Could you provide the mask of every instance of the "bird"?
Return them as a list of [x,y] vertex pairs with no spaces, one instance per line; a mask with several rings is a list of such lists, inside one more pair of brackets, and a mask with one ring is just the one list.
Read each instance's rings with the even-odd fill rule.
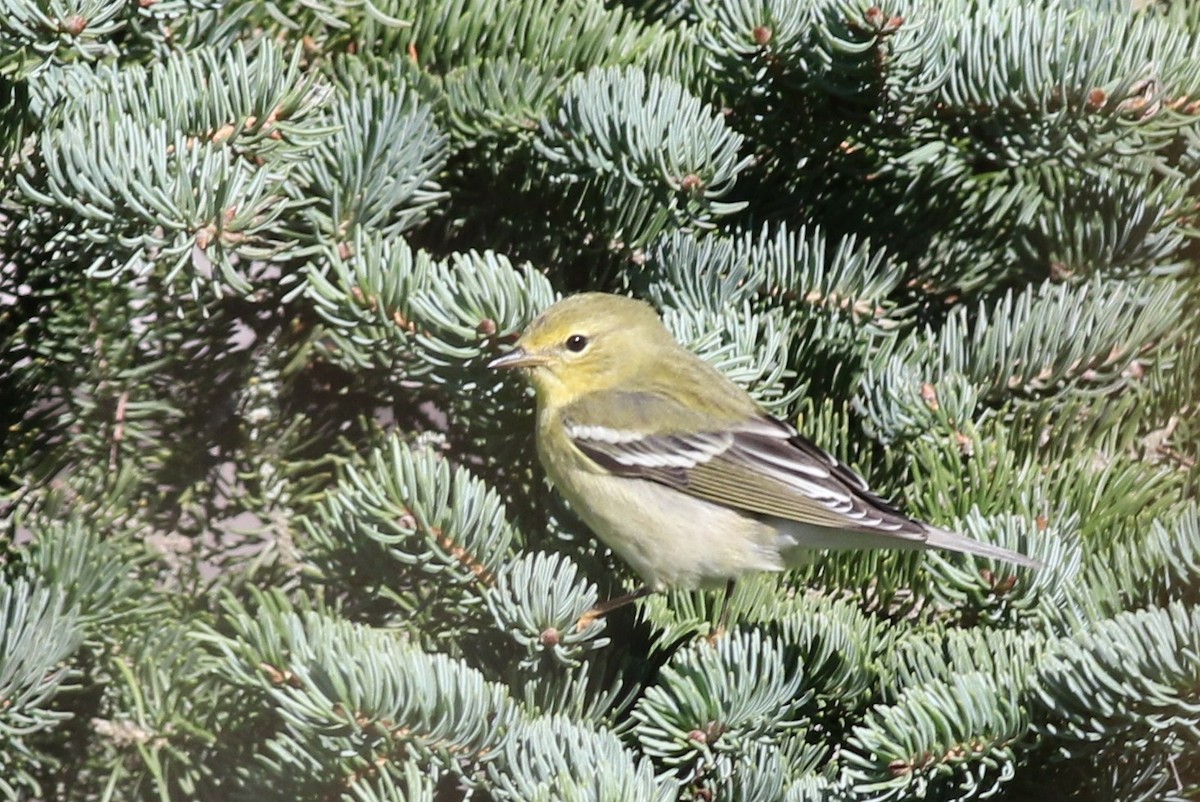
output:
[[1041,563],[1021,553],[984,543],[911,517],[869,487],[861,476],[786,422],[767,413],[744,389],[676,341],[650,303],[620,295],[589,292],[563,298],[538,315],[509,351],[487,363],[492,369],[516,369],[526,374],[536,397],[536,450],[547,477],[583,522],[643,579],[640,589],[597,605],[578,620],[579,628],[631,601],[662,590],[726,587],[723,624],[734,582],[749,572],[777,572],[812,561],[814,549],[939,549],[1002,561],[1024,568],[1039,568]]

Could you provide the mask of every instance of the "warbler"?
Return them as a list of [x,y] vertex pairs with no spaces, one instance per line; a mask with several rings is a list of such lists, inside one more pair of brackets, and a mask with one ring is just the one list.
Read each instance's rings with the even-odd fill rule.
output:
[[767,414],[746,391],[674,340],[650,304],[618,295],[587,293],[564,298],[539,315],[509,352],[489,362],[489,368],[521,368],[533,383],[537,404],[537,452],[550,481],[593,532],[640,575],[645,584],[640,590],[598,606],[588,614],[593,618],[638,597],[669,588],[700,588],[727,585],[749,571],[779,571],[810,560],[812,549],[942,549],[976,555],[1030,568],[1040,564],[1026,556],[915,520],[872,491],[859,475],[786,423]]

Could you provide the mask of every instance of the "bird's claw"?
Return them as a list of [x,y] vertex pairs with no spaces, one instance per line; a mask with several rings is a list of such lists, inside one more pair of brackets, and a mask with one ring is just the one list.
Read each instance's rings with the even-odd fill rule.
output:
[[581,633],[588,629],[596,620],[603,616],[604,612],[595,609],[591,609],[582,614],[577,620],[575,627],[576,633]]

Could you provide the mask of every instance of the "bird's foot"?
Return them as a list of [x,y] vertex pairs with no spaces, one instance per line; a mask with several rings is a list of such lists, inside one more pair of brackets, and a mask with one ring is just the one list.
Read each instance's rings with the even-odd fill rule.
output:
[[604,612],[594,608],[582,614],[577,620],[575,627],[576,633],[581,633],[587,629],[600,618],[604,616]]
[[576,622],[576,632],[583,632],[598,619],[605,616],[610,612],[655,592],[654,587],[646,586],[631,593],[620,596],[599,604],[582,614]]
[[706,642],[711,646],[715,646],[717,642],[721,640],[727,634],[728,630],[724,625],[719,625],[709,630],[711,631],[705,636]]

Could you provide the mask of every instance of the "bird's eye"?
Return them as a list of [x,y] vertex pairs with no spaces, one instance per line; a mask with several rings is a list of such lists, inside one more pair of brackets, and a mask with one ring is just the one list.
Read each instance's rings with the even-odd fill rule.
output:
[[578,353],[584,350],[587,346],[589,341],[586,336],[576,334],[568,337],[565,343],[567,349],[572,352]]

